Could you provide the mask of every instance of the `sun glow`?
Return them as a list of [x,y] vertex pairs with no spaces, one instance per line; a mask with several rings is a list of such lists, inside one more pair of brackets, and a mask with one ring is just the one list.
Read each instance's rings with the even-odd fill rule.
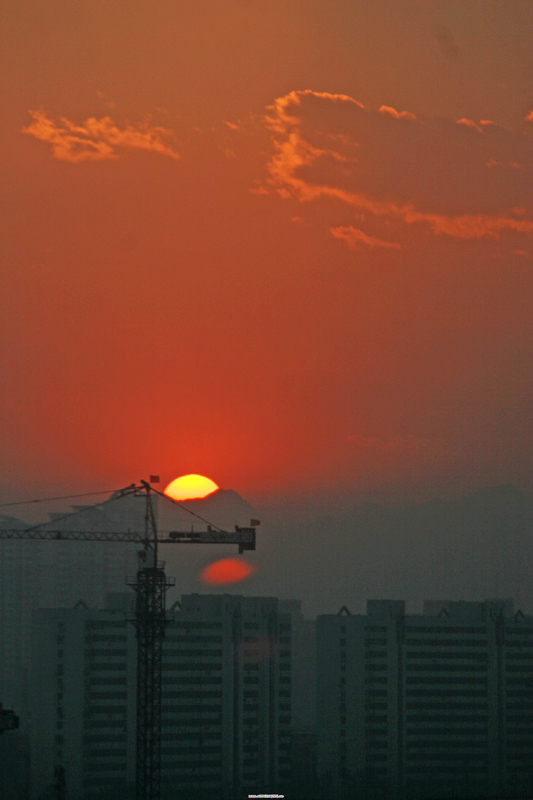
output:
[[204,498],[220,489],[218,485],[210,479],[204,476],[196,474],[190,474],[179,477],[168,484],[163,493],[173,499],[179,501]]
[[200,573],[200,580],[205,583],[213,585],[229,584],[241,581],[247,578],[255,572],[255,567],[242,559],[232,558],[224,558],[209,565]]

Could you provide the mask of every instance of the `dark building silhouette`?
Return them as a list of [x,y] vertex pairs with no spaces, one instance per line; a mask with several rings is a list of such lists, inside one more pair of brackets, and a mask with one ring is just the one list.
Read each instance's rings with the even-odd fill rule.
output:
[[[169,611],[163,658],[162,777],[163,796],[175,797],[177,791],[197,797],[209,794],[230,800],[243,794],[281,792],[290,779],[292,664],[292,615],[280,611],[277,598],[187,594]],[[97,797],[103,792],[125,793],[135,783],[136,640],[132,620],[134,595],[110,595],[106,610],[89,609],[82,603],[71,609],[38,610],[34,616],[32,755],[32,798],[36,798],[51,781],[57,765],[63,766],[69,800]]]
[[[138,544],[132,543],[68,541],[23,541],[15,539],[0,539],[0,685],[2,702],[17,709],[21,717],[21,728],[25,727],[30,711],[29,702],[32,612],[39,608],[70,608],[81,598],[92,608],[102,607],[107,593],[123,590],[125,576],[136,572]],[[112,531],[144,531],[144,498],[132,496],[111,499],[100,505],[75,507],[68,519],[68,528],[77,531],[107,530]],[[29,526],[17,519],[0,515],[0,529],[23,529]],[[49,522],[40,523],[40,529],[52,528],[65,518],[64,514],[52,513]]]
[[448,602],[427,602],[422,615],[406,615],[403,601],[368,601],[367,615],[351,615],[346,611],[317,618],[318,666],[318,768],[320,778],[335,797],[358,786],[361,795],[379,786],[382,796],[427,797],[459,797],[531,794],[533,783],[533,619],[513,610],[512,600],[495,600],[482,603]]
[[[250,794],[278,793],[297,798],[397,798],[528,797],[533,791],[533,617],[514,611],[511,600],[488,600],[482,603],[427,602],[423,614],[406,614],[403,601],[368,600],[366,615],[352,615],[344,606],[338,614],[319,617],[315,625],[303,619],[298,602],[265,597],[187,594],[169,610],[163,660],[162,797],[206,797],[215,794],[227,800]],[[34,800],[53,782],[56,767],[64,767],[68,800],[91,800],[110,792],[119,799],[133,789],[135,778],[136,648],[133,614],[134,594],[109,594],[106,609],[91,609],[79,602],[74,608],[41,610],[34,613],[31,720],[31,793]],[[316,726],[313,683],[316,659]]]

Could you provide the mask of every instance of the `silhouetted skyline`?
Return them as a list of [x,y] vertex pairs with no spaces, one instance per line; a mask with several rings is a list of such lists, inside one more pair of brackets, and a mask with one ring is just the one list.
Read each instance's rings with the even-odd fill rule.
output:
[[[360,615],[368,598],[406,602],[407,615],[420,612],[424,600],[478,601],[509,597],[526,616],[533,608],[531,531],[533,527],[533,327],[533,104],[531,90],[533,4],[517,0],[372,0],[236,0],[103,2],[4,0],[2,46],[6,56],[2,103],[2,263],[0,525],[36,524],[79,503],[89,505],[152,475],[160,475],[161,488],[182,475],[201,474],[221,489],[194,505],[205,522],[232,530],[258,519],[257,549],[239,554],[241,582],[208,585],[212,563],[229,555],[225,547],[165,546],[166,572],[177,580],[168,603],[193,592],[301,600],[304,618],[347,610]],[[1,672],[27,698],[30,614],[46,605],[101,604],[134,567],[132,551],[1,540]],[[293,741],[302,773],[312,774],[313,744],[304,734]],[[159,504],[160,530],[177,531],[182,523]],[[23,729],[12,733],[9,748],[25,747]],[[102,512],[78,509],[83,524]],[[52,503],[9,503],[64,497]]]

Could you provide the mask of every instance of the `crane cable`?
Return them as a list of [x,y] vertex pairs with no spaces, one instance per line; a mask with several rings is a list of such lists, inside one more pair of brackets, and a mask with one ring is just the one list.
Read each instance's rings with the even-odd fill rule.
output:
[[[115,494],[123,490],[109,490],[56,497],[52,497],[36,499],[0,504],[0,508],[12,506],[32,504],[60,500],[80,498],[104,494]],[[181,501],[177,501],[150,485],[151,491],[175,504],[188,513],[220,532],[224,532],[224,530],[183,505]],[[72,512],[69,512],[53,521],[58,522],[64,519],[86,511],[88,507],[85,507]],[[111,501],[121,499],[123,495],[115,497],[111,497],[101,503],[97,503],[91,508],[99,507]],[[47,525],[52,525],[51,521],[46,521],[30,527],[26,530],[32,530]]]
[[0,504],[0,508],[12,506],[22,505],[45,502],[83,497],[93,496],[103,494],[112,494],[118,490],[104,490],[101,491],[63,496],[59,497],[51,497],[21,501]]
[[[25,529],[27,531],[36,530],[45,526],[49,526],[52,530],[57,522],[61,522],[64,520],[86,512],[93,509],[98,508],[105,515],[105,511],[103,511],[102,506],[120,499],[124,496],[118,493],[124,490],[116,490],[110,498],[99,503],[97,503],[91,506],[83,506],[80,508],[70,512],[68,512],[54,519],[37,524]],[[96,493],[88,493],[84,496],[89,496],[89,494],[100,494],[100,492]],[[73,497],[80,497],[85,495],[76,495]],[[125,487],[129,489],[130,487]]]
[[213,523],[207,520],[198,514],[194,512],[182,504],[182,501],[177,501],[160,491],[151,486],[151,491],[161,496],[182,508],[183,510],[199,519],[206,524],[219,531],[220,532],[224,532],[224,530]]

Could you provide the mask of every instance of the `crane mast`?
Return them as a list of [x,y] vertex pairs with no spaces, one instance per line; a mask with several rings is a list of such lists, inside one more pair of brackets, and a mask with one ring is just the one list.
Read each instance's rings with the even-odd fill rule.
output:
[[150,484],[143,482],[146,494],[145,521],[145,548],[140,555],[144,557],[140,562],[136,578],[126,580],[136,593],[136,611],[135,618],[137,645],[137,711],[136,734],[136,794],[138,800],[159,800],[161,791],[162,668],[162,651],[166,619],[166,590],[174,584],[174,580],[166,577],[163,562],[158,562],[158,540]]
[[162,539],[158,533],[152,500],[153,487],[142,479],[138,485],[133,484],[120,491],[119,496],[134,495],[145,496],[144,532],[120,531],[89,531],[71,530],[52,523],[25,529],[0,529],[0,539],[16,539],[139,543],[143,548],[139,553],[139,566],[136,576],[126,580],[136,593],[135,622],[137,645],[137,710],[136,733],[136,800],[160,800],[161,792],[162,663],[162,654],[166,623],[166,590],[175,585],[175,580],[165,575],[165,562],[158,561],[158,547],[162,544],[238,544],[239,553],[255,549],[255,528],[235,527],[235,532],[228,532],[208,525],[206,531],[171,531]]

